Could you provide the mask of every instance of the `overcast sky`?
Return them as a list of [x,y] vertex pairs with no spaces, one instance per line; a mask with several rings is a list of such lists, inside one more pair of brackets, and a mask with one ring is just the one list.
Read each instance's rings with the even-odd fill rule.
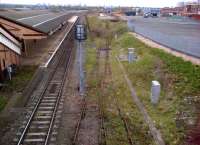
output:
[[[87,4],[85,5],[94,6],[133,6],[150,7],[163,7],[170,6],[168,7],[175,6],[176,6],[177,2],[184,1],[189,1],[187,0],[0,0],[1,3],[8,3],[25,4],[36,4],[41,3],[52,4],[69,5],[67,4],[76,5],[80,4],[82,5]],[[196,0],[191,0],[194,1]]]

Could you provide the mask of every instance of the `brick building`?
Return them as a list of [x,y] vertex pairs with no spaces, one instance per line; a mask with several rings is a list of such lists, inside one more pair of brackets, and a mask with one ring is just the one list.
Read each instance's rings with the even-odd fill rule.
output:
[[160,12],[162,16],[175,15],[183,15],[184,9],[184,7],[176,7],[172,8],[166,7],[164,9],[163,7],[160,11]]
[[199,2],[187,3],[185,6],[184,11],[184,15],[187,16],[194,17],[192,18],[199,19],[200,21],[200,2],[198,1]]
[[9,66],[13,68],[19,65],[20,63],[21,48],[21,44],[15,36],[11,33],[4,27],[1,24],[0,27],[0,81],[4,81],[3,80],[7,75],[8,72],[7,69]]

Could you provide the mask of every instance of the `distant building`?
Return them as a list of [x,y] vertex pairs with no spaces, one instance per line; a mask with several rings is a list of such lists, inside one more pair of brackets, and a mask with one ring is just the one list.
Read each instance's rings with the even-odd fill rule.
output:
[[184,9],[184,7],[177,7],[173,8],[165,7],[166,8],[162,8],[160,11],[160,13],[162,16],[166,16],[179,15],[183,15]]
[[200,0],[197,1],[199,2],[190,2],[186,3],[185,7],[184,8],[184,15],[187,16],[194,17],[192,18],[199,19],[200,21]]
[[154,8],[148,7],[145,7],[141,8],[143,12],[143,14],[151,14],[156,15],[154,14],[159,15],[160,13],[160,8]]
[[124,12],[126,16],[136,16],[136,11],[127,11],[125,12]]
[[131,7],[120,7],[119,12],[120,14],[128,16],[135,16],[136,14],[136,9],[135,9]]
[[193,18],[198,19],[200,20],[200,0],[197,1],[199,2],[186,2],[188,3],[181,2],[177,3],[177,7],[172,8],[166,7],[161,9],[160,11],[162,16],[180,15],[181,16],[188,16]]
[[200,1],[199,3],[195,2],[192,3],[187,3],[185,6],[185,13],[188,14],[198,14],[200,11]]
[[104,12],[110,14],[112,13],[112,7],[104,7],[103,13]]
[[135,7],[131,9],[137,14],[135,15],[143,15],[143,12],[141,8],[139,7]]

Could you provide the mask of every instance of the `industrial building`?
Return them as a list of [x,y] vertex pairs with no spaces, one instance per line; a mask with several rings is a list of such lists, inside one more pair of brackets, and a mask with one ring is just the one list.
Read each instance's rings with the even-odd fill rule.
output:
[[189,16],[194,18],[200,20],[200,2],[199,1],[197,2],[189,2],[191,3],[188,2],[185,6],[184,10],[184,14],[185,16]]
[[160,13],[160,8],[144,7],[143,6],[142,10],[144,14],[150,14],[159,15]]
[[200,20],[200,2],[191,2],[183,3],[185,2],[180,2],[176,5],[178,6],[173,8],[166,7],[161,9],[161,15],[164,16],[169,16],[174,15],[185,16],[192,17],[192,18]]
[[184,9],[184,7],[177,7],[173,8],[165,7],[166,8],[162,8],[160,12],[162,16],[168,16],[177,15],[181,15],[179,16],[183,15]]

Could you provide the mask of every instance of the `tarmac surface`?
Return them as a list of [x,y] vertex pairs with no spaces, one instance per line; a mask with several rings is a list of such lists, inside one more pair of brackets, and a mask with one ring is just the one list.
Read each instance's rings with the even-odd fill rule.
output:
[[200,58],[200,22],[187,18],[180,17],[174,18],[151,18],[135,17],[131,17],[133,18],[129,18],[128,23],[129,28],[139,34],[163,45],[175,50],[194,57]]

